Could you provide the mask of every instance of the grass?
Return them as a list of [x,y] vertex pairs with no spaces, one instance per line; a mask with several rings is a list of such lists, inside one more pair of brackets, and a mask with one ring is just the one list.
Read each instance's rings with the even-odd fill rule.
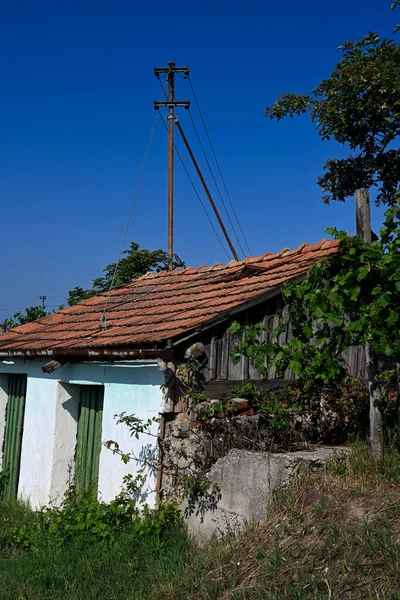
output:
[[140,599],[149,598],[154,588],[162,583],[165,578],[179,576],[182,566],[182,558],[190,554],[191,544],[183,528],[176,525],[162,541],[157,535],[138,538],[125,533],[110,547],[99,544],[94,544],[85,548],[82,544],[68,546],[62,549],[57,549],[51,546],[36,552],[25,552],[0,560],[0,599],[37,600],[55,600],[68,598],[70,600],[114,600],[128,598]]
[[363,444],[353,444],[348,461],[331,464],[329,472],[318,474],[302,473],[290,488],[278,494],[265,522],[249,529],[240,536],[209,545],[188,563],[185,578],[178,580],[170,580],[157,590],[156,597],[160,600],[206,599],[237,600],[277,600],[288,598],[293,600],[368,599],[398,600],[400,595],[400,455],[394,442],[387,450],[383,464],[375,462]]
[[[189,539],[183,526],[175,525],[164,536],[148,535],[138,538],[125,531],[111,547],[98,544],[88,546],[71,544],[59,550],[50,547],[31,552],[11,553],[6,547],[0,554],[0,599],[35,600],[127,599],[166,600],[249,600],[364,599],[400,599],[400,455],[393,442],[386,452],[384,462],[380,464],[373,460],[363,444],[353,445],[348,461],[332,463],[327,473],[301,473],[290,488],[279,493],[264,522],[250,527],[238,537],[231,536],[199,548]],[[33,515],[27,506],[4,504],[0,504],[0,536],[12,523],[21,522],[28,524]]]

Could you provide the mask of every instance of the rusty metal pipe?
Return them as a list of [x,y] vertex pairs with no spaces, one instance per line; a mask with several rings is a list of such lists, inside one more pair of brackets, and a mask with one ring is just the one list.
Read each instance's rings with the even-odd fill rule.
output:
[[65,357],[75,357],[91,359],[123,360],[126,359],[155,359],[160,358],[168,361],[173,356],[173,351],[171,348],[161,349],[127,349],[121,348],[99,349],[95,348],[91,349],[78,349],[56,348],[54,349],[38,350],[34,349],[30,350],[16,350],[0,351],[0,357],[44,357],[48,356]]

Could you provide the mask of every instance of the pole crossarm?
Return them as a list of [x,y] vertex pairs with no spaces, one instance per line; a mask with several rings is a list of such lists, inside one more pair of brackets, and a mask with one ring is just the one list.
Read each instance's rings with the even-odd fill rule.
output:
[[178,73],[182,73],[188,77],[189,77],[190,73],[189,68],[187,67],[176,67],[174,62],[173,61],[169,61],[168,65],[171,65],[165,68],[154,68],[154,73],[156,77],[158,77],[162,74],[168,74],[173,68],[173,71]]
[[155,101],[154,103],[154,107],[157,111],[158,110],[162,107],[183,107],[187,109],[191,108],[190,107],[190,101],[172,101],[174,102],[166,101]]

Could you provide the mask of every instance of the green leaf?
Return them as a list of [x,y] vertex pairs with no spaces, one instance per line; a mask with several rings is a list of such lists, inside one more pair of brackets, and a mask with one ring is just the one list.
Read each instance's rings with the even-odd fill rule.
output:
[[231,334],[236,334],[240,332],[242,328],[242,327],[239,322],[235,321],[234,320],[228,329],[228,332]]
[[385,347],[384,352],[386,356],[392,356],[394,352],[394,351],[393,347],[389,344],[388,343]]
[[298,340],[299,339],[293,338],[289,341],[289,345],[293,348],[300,348],[304,345]]
[[337,327],[341,327],[343,323],[343,318],[339,316],[332,316],[332,323]]
[[386,321],[387,324],[390,329],[394,324],[398,322],[399,318],[399,312],[395,310],[391,309],[389,312],[389,316]]
[[263,355],[259,354],[256,357],[254,364],[255,368],[261,373],[265,373],[266,371],[265,359]]
[[271,339],[274,339],[278,337],[282,332],[281,325],[278,325],[271,333]]
[[389,304],[390,303],[386,296],[384,294],[380,296],[379,297],[377,300],[378,305],[382,307],[382,308],[386,308]]
[[300,362],[295,360],[291,360],[288,365],[288,369],[292,371],[293,371],[294,374],[298,376],[301,374],[302,370],[302,366]]
[[369,273],[369,268],[366,266],[362,267],[361,267],[358,272],[357,279],[359,281],[361,281],[366,278]]
[[253,346],[248,346],[245,351],[246,356],[250,357],[251,358],[255,355],[256,351],[255,347]]
[[318,307],[315,307],[314,311],[313,311],[316,318],[322,318],[324,315],[324,311],[320,308],[322,307],[316,306]]
[[360,287],[356,287],[350,290],[350,298],[353,302],[357,300],[360,292],[361,291]]

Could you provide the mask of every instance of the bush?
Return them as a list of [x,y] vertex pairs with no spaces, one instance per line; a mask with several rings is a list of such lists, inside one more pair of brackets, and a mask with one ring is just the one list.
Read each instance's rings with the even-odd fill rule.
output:
[[[318,398],[310,398],[295,384],[286,387],[264,391],[259,390],[254,384],[247,383],[232,390],[233,397],[246,398],[257,414],[261,414],[265,417],[269,427],[277,440],[281,438],[284,431],[288,432],[295,426],[298,431],[303,431],[305,438],[310,441],[322,441],[326,443],[343,443],[356,436],[363,437],[367,434],[369,425],[369,399],[368,390],[363,379],[346,376],[333,387],[328,386],[319,393]],[[392,429],[396,422],[396,380],[394,371],[386,371],[380,375],[379,381],[382,399],[382,410],[385,429]]]
[[122,533],[126,531],[138,537],[155,534],[161,537],[173,525],[180,522],[180,514],[175,504],[167,504],[159,510],[153,510],[145,506],[140,506],[135,499],[125,489],[110,503],[99,501],[92,490],[78,493],[72,487],[66,494],[60,507],[45,507],[35,513],[25,504],[18,502],[0,504],[0,544],[10,551],[18,552],[22,550],[36,551],[43,546],[63,547],[71,543],[84,543],[85,545],[99,543],[111,546]]

